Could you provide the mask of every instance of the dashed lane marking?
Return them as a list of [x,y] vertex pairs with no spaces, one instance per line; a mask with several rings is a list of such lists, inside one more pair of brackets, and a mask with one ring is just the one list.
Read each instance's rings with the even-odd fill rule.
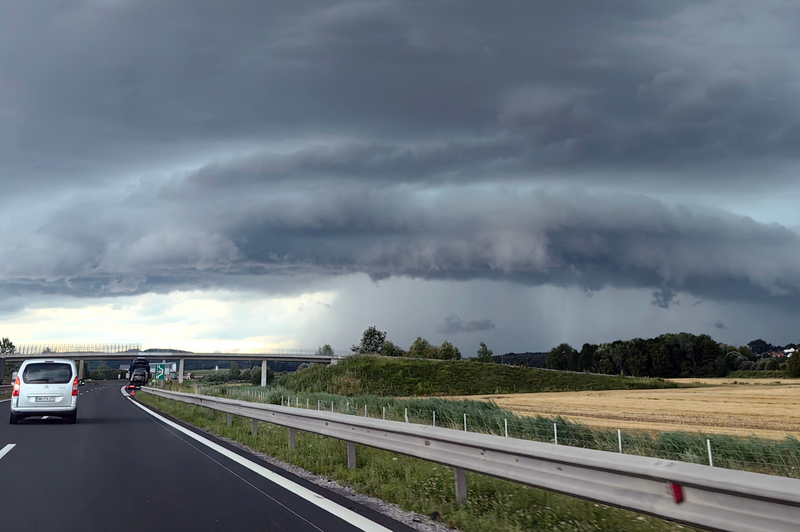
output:
[[16,445],[17,444],[7,444],[6,446],[1,449],[0,450],[0,459],[1,459],[13,449]]

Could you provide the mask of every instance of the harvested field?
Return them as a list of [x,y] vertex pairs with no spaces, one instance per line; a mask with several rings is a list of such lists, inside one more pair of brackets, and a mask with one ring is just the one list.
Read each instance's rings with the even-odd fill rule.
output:
[[782,439],[787,435],[800,435],[800,384],[764,386],[763,380],[760,385],[742,384],[722,384],[697,388],[687,388],[652,390],[622,390],[470,396],[469,399],[491,399],[501,407],[522,415],[534,415],[561,416],[575,422],[597,427],[659,431],[696,431],[731,434],[742,436],[756,435],[765,438]]

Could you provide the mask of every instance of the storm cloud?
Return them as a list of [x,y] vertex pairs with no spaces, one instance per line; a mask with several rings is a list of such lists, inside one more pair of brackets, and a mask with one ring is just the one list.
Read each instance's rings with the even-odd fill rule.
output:
[[[657,311],[681,308],[681,293],[707,301],[753,303],[795,313],[800,305],[800,214],[778,215],[772,203],[800,201],[797,177],[800,166],[800,6],[785,2],[649,1],[480,2],[476,1],[282,2],[183,0],[172,2],[71,0],[54,9],[35,2],[0,2],[0,177],[5,209],[0,218],[0,311],[18,311],[26,295],[66,295],[83,298],[220,289],[278,293],[307,291],[327,279],[364,273],[376,282],[393,277],[425,281],[494,281],[524,286],[576,287],[592,295],[610,287],[642,290]],[[466,322],[460,309],[441,326],[451,333],[468,332],[501,322],[498,316]]]

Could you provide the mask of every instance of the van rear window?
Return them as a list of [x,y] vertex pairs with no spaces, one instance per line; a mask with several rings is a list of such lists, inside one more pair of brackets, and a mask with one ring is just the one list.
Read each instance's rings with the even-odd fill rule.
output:
[[30,384],[45,384],[54,383],[58,384],[69,383],[72,377],[72,369],[69,364],[61,363],[32,363],[25,367],[22,378],[23,382]]

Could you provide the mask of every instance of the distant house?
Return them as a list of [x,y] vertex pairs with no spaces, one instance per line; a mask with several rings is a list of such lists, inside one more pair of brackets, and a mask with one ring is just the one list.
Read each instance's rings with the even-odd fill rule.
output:
[[785,357],[789,358],[790,357],[796,352],[795,348],[788,348],[790,349],[785,349],[783,352]]
[[786,356],[784,352],[780,351],[775,351],[777,352],[772,352],[771,355],[774,358],[782,358]]

